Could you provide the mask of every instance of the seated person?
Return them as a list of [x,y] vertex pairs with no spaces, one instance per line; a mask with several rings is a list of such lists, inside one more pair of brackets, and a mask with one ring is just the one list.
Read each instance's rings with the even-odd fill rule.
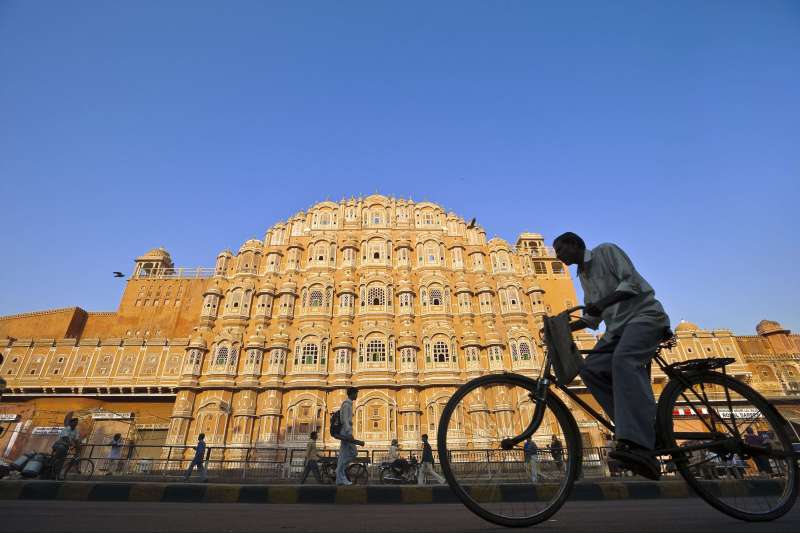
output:
[[636,270],[626,253],[614,244],[601,244],[590,250],[578,235],[568,232],[557,237],[553,244],[558,259],[568,265],[577,265],[577,272],[585,297],[584,317],[571,323],[573,331],[587,327],[596,329],[605,321],[606,331],[593,350],[600,352],[588,356],[579,374],[589,390],[615,424],[617,448],[608,455],[637,474],[653,479],[660,477],[660,465],[658,460],[648,453],[655,448],[655,425],[656,407],[650,377],[651,361],[669,328],[669,319],[651,286]]

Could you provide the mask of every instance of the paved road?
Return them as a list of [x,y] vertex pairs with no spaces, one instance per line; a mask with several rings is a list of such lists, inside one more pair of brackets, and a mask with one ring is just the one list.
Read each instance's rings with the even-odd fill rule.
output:
[[[352,532],[505,531],[474,516],[459,504],[419,505],[346,505],[300,504],[287,505],[257,504],[138,503],[130,502],[109,503],[54,501],[0,501],[0,532],[110,532],[118,533],[137,532],[236,532],[259,531],[301,532],[308,531],[331,532]],[[662,532],[763,532],[800,531],[800,508],[795,508],[779,521],[763,524],[747,524],[722,515],[695,498],[654,501],[568,502],[553,520],[535,527],[535,531],[560,532],[588,531],[592,533],[657,531]]]

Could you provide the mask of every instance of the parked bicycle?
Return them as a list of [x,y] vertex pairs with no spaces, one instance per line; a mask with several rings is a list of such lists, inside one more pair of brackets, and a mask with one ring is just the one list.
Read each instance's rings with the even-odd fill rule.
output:
[[[582,442],[579,426],[567,404],[579,405],[592,418],[613,433],[614,424],[581,399],[556,372],[561,362],[550,360],[554,339],[548,339],[548,320],[567,320],[580,306],[545,319],[545,353],[538,380],[510,373],[488,375],[471,380],[459,388],[447,403],[440,419],[437,438],[441,467],[452,490],[471,511],[494,524],[512,527],[530,526],[548,519],[565,503],[581,470]],[[659,397],[656,422],[657,446],[652,455],[672,464],[695,492],[713,507],[735,518],[748,521],[770,521],[790,511],[798,494],[798,466],[785,419],[757,391],[728,375],[725,367],[736,360],[730,358],[712,357],[669,363],[660,354],[678,343],[668,330],[653,359],[668,379]],[[538,470],[535,475],[525,463],[521,444],[530,437],[539,444]],[[709,464],[726,466],[737,475],[711,481],[704,480]],[[492,448],[483,464],[473,462],[471,448]],[[752,434],[770,436],[769,444],[748,437]],[[592,354],[593,350],[579,350],[583,354]],[[770,474],[766,475],[764,465],[769,465]]]
[[[369,477],[365,459],[356,458],[352,463],[347,466],[345,473],[348,479],[354,484],[367,484]],[[320,471],[320,475],[324,483],[334,483],[336,480],[337,457],[322,457],[318,460],[318,464]]]

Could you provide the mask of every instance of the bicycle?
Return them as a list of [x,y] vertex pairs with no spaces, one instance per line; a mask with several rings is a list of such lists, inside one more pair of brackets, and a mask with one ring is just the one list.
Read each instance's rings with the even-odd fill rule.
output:
[[[364,460],[359,460],[357,457],[352,463],[347,466],[345,473],[348,479],[354,484],[367,484],[369,477],[368,471]],[[328,483],[333,483],[336,479],[337,458],[333,457],[323,457],[318,460],[318,464],[320,471],[320,476],[323,482]]]
[[81,458],[79,452],[76,451],[67,458],[61,470],[57,475],[57,480],[68,481],[86,481],[90,480],[94,472],[95,466],[93,461],[87,458]]
[[[582,439],[578,424],[567,405],[570,401],[613,434],[614,424],[567,387],[570,377],[559,379],[559,365],[551,361],[551,352],[558,353],[547,333],[549,320],[569,321],[581,305],[545,319],[545,353],[537,380],[509,372],[478,377],[461,386],[448,401],[440,419],[437,437],[441,466],[450,487],[469,510],[491,523],[511,527],[531,526],[551,518],[566,501],[580,473],[582,461]],[[745,521],[771,521],[785,514],[794,504],[798,491],[798,466],[784,418],[757,391],[728,375],[725,368],[735,359],[716,357],[667,363],[661,352],[678,344],[668,329],[653,358],[668,380],[657,403],[655,457],[668,457],[667,461],[700,497],[723,513]],[[521,444],[530,437],[539,443],[539,473],[534,477],[525,466]],[[740,475],[728,479],[708,481],[702,479],[710,463],[735,466]],[[773,435],[771,444],[757,443],[763,434]],[[761,475],[764,464],[770,464],[771,476]],[[574,350],[583,354],[601,353],[590,350]]]

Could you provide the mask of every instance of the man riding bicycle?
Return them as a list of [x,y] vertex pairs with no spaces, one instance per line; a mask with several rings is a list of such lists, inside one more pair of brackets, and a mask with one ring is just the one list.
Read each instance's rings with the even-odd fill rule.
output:
[[52,446],[52,453],[51,474],[53,478],[57,478],[59,473],[63,467],[66,458],[69,452],[70,448],[78,449],[80,444],[80,434],[77,428],[79,421],[77,417],[72,417],[70,412],[65,418],[64,427],[60,430],[58,439]]
[[660,467],[658,460],[647,453],[655,448],[655,422],[656,406],[650,379],[651,361],[670,324],[669,319],[648,282],[637,272],[628,256],[617,245],[605,243],[589,250],[582,239],[574,233],[568,232],[557,237],[553,243],[557,258],[567,265],[577,265],[578,276],[584,292],[585,308],[583,317],[570,324],[573,331],[585,328],[596,329],[605,321],[606,331],[593,349],[596,353],[589,355],[579,373],[590,392],[615,424],[617,447],[608,455],[622,463],[623,467],[650,479],[659,479]]

